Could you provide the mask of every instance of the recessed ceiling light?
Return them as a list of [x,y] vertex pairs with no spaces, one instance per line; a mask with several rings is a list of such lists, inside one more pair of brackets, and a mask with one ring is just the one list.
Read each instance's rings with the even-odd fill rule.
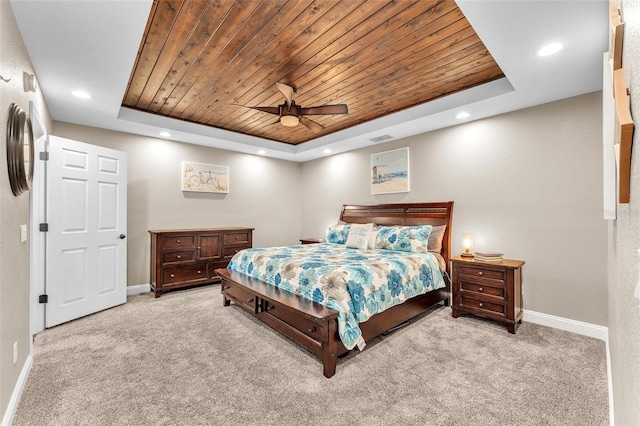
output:
[[563,49],[564,45],[562,43],[554,42],[555,43],[550,43],[544,46],[538,50],[536,54],[539,56],[543,57],[552,55],[558,52]]
[[74,90],[72,93],[72,95],[82,99],[90,99],[91,97],[87,92],[80,90]]
[[463,112],[459,112],[456,116],[457,119],[464,119],[469,117],[470,115],[471,114],[465,111],[461,111]]
[[266,153],[267,152],[263,149],[260,149],[258,152],[259,155],[265,155]]
[[325,148],[323,152],[326,154],[330,154],[332,151],[331,149],[327,148],[326,150]]
[[171,137],[171,134],[170,133],[166,131],[163,131],[159,133],[159,136],[169,138],[167,137]]

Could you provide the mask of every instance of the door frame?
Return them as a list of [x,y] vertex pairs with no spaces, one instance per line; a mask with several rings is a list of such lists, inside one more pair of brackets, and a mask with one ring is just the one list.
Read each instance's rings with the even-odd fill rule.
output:
[[29,101],[29,111],[33,129],[35,145],[34,172],[30,197],[30,281],[29,303],[30,307],[30,354],[33,355],[33,336],[45,328],[45,304],[40,304],[37,297],[46,292],[46,232],[39,232],[39,223],[46,223],[46,162],[39,159],[39,152],[48,152],[48,144],[49,136],[45,125],[32,101]]

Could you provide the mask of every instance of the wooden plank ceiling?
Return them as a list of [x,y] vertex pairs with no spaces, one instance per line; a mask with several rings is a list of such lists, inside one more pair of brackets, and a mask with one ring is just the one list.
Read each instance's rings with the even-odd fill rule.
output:
[[[295,145],[343,129],[503,77],[502,72],[453,0],[315,0],[155,0],[123,101],[124,107]],[[285,98],[275,86],[277,81],[297,88],[295,102],[303,107],[343,103],[348,105],[349,115],[307,116],[326,128],[320,132],[315,132],[302,125],[287,128],[278,122],[278,116],[248,108],[252,106],[279,106]]]

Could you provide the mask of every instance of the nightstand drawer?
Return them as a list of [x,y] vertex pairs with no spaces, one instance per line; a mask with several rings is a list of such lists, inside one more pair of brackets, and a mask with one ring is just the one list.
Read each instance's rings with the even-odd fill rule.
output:
[[208,281],[207,274],[207,264],[195,264],[190,266],[183,265],[164,269],[163,274],[164,283],[169,284],[179,282],[189,282]]
[[504,284],[506,281],[506,272],[503,270],[494,270],[488,269],[478,266],[472,266],[462,265],[460,268],[460,276],[466,279],[474,278],[481,279],[486,279],[500,281]]
[[195,248],[195,235],[177,235],[175,236],[166,237],[162,239],[162,248],[167,249],[194,248]]
[[484,294],[498,297],[504,300],[506,287],[504,286],[496,286],[488,285],[485,283],[478,283],[461,280],[460,283],[460,291],[464,292],[468,292],[480,294]]
[[475,299],[475,298],[465,296],[461,296],[461,307],[476,310],[497,314],[504,316],[506,313],[505,307],[506,308],[505,304],[501,303],[487,302],[489,301]]
[[163,263],[182,262],[195,260],[195,250],[187,251],[173,252],[163,253],[162,258]]

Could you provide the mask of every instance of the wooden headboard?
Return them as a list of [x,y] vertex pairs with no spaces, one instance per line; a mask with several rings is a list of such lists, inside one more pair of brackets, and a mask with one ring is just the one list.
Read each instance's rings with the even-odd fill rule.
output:
[[403,225],[407,226],[416,225],[431,225],[435,226],[446,225],[441,255],[446,259],[447,271],[450,269],[449,262],[451,255],[451,231],[453,208],[454,201],[446,202],[419,203],[397,204],[361,205],[343,205],[340,220],[349,223],[374,223],[378,225]]

